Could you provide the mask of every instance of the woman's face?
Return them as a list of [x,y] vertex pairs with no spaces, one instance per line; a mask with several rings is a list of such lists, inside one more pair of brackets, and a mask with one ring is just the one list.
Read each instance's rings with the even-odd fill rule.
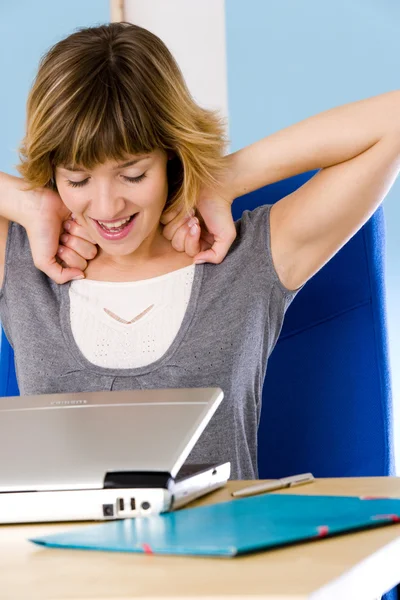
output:
[[167,154],[160,149],[144,155],[133,155],[121,164],[111,160],[98,166],[91,171],[72,170],[70,165],[61,165],[56,168],[55,176],[59,195],[78,223],[86,228],[92,239],[109,256],[125,256],[133,253],[144,243],[149,249],[161,234],[160,227],[160,217],[166,203],[168,192],[167,169]]

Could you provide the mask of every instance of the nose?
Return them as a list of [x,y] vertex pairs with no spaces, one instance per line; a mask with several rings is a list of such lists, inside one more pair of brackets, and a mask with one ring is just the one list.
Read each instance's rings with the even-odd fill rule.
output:
[[91,211],[93,218],[99,220],[110,221],[123,215],[126,203],[123,197],[112,183],[105,181],[100,182],[95,189],[95,197],[93,197],[91,204],[92,204]]

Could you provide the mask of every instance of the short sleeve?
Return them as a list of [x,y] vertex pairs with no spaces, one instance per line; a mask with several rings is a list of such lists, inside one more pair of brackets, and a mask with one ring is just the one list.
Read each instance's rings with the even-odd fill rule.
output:
[[298,293],[304,286],[302,286],[296,290],[289,290],[281,281],[277,272],[273,261],[271,245],[270,216],[270,212],[273,205],[263,205],[251,210],[244,211],[239,221],[241,229],[246,232],[246,236],[252,236],[251,243],[255,250],[261,254],[260,258],[265,259],[265,263],[270,279],[281,292],[285,299],[287,308]]

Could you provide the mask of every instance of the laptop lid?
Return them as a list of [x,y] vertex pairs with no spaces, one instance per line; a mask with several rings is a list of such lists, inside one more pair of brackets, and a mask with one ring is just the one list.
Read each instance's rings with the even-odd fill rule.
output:
[[143,471],[168,472],[174,478],[223,398],[223,392],[218,388],[193,388],[185,389],[141,390],[10,397],[0,398],[0,492],[14,491],[76,489],[102,489],[107,472]]

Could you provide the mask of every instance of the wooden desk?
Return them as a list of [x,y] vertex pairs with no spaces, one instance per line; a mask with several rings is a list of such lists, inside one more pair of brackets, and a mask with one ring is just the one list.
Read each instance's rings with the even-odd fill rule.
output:
[[[86,526],[81,524],[10,526],[0,526],[0,599],[47,600],[113,600],[173,598],[185,599],[298,600],[372,600],[400,582],[400,524],[294,546],[231,559],[225,558],[170,557],[41,548],[27,541],[29,537]],[[325,495],[382,495],[400,497],[400,478],[353,478],[349,479],[321,479],[312,484],[280,492]],[[230,500],[230,492],[250,483],[230,482],[227,487],[198,502],[197,505]]]

